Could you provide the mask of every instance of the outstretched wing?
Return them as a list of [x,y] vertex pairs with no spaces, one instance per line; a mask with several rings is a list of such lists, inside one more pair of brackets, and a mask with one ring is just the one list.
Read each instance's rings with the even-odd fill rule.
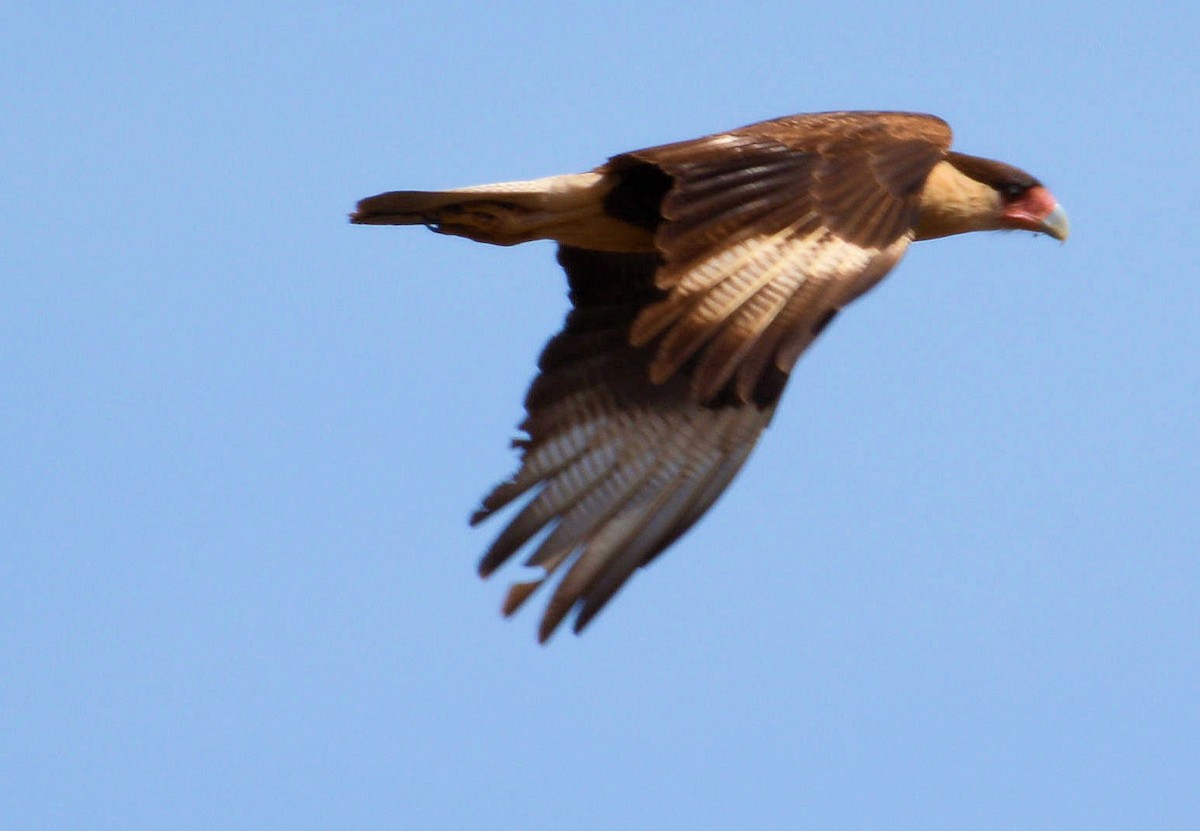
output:
[[655,385],[647,378],[653,351],[629,344],[629,326],[645,304],[663,293],[652,285],[658,262],[656,255],[599,252],[562,246],[558,256],[569,277],[573,306],[563,331],[550,341],[539,360],[539,374],[526,396],[520,471],[489,494],[471,520],[474,525],[532,490],[532,496],[490,547],[479,566],[485,577],[539,534],[543,535],[525,564],[545,569],[542,579],[512,586],[504,610],[511,615],[541,583],[574,556],[574,560],[555,590],[539,627],[539,639],[545,641],[576,604],[580,606],[574,629],[580,631],[634,571],[684,533],[721,494],[742,465],[774,412],[774,400],[758,405],[703,405],[690,394],[688,380],[681,374]]
[[525,564],[545,569],[545,577],[512,587],[504,608],[510,614],[561,565],[572,563],[556,587],[541,623],[538,637],[545,641],[572,608],[579,607],[574,629],[580,631],[633,573],[685,532],[724,491],[768,425],[794,362],[841,307],[878,282],[899,260],[911,239],[923,183],[950,143],[949,128],[933,116],[845,113],[778,119],[707,138],[622,154],[597,171],[614,182],[603,207],[610,216],[653,232],[657,254],[600,252],[561,244],[558,257],[568,276],[573,306],[563,331],[547,344],[526,401],[521,465],[515,476],[488,495],[472,521],[477,523],[520,497],[531,496],[479,563],[485,577],[536,537],[536,546]]

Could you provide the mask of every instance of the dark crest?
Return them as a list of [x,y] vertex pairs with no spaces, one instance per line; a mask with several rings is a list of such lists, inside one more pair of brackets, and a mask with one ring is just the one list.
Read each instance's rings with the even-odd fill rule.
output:
[[946,159],[963,174],[975,180],[988,185],[1006,196],[1018,196],[1031,188],[1041,184],[1036,178],[1022,170],[1011,165],[996,161],[955,152],[949,152]]

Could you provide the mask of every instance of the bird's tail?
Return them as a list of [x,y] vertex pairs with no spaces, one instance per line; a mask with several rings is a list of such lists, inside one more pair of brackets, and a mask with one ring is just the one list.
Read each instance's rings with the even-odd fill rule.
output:
[[652,250],[652,241],[647,232],[608,216],[604,210],[604,199],[613,186],[606,176],[597,172],[555,176],[532,180],[484,185],[445,191],[394,191],[362,199],[349,220],[356,224],[387,225],[424,225],[437,232],[462,236],[478,241],[501,245],[511,245],[537,239],[553,239],[569,245],[600,250]]

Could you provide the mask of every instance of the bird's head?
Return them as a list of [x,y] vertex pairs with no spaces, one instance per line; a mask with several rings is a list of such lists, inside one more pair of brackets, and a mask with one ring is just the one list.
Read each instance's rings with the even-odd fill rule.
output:
[[988,159],[952,152],[930,174],[922,199],[920,219],[916,227],[916,239],[926,239],[980,230],[1027,230],[1048,235],[1063,242],[1069,236],[1069,223],[1065,212],[1051,192],[1033,176],[1014,166]]
[[999,229],[1028,230],[1049,235],[1064,242],[1070,232],[1066,214],[1055,198],[1035,177],[1014,166],[992,160],[952,152],[948,154],[948,161],[962,174],[985,185],[994,192],[996,200],[993,215]]

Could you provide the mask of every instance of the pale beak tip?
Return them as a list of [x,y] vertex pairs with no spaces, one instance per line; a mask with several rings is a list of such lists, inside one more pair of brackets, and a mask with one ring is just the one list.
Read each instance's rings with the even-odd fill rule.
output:
[[1044,233],[1062,242],[1067,240],[1070,230],[1068,217],[1061,205],[1055,204],[1054,208],[1043,218],[1041,228]]

